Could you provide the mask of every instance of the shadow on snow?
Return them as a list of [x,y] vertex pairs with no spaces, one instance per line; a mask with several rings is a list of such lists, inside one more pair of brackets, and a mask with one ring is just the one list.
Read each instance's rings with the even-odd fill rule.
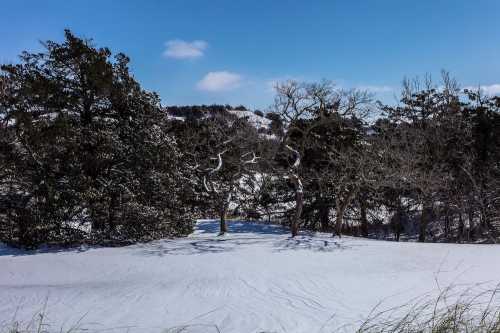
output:
[[91,246],[83,245],[76,247],[71,247],[49,246],[45,246],[35,250],[30,250],[13,247],[7,245],[0,242],[0,256],[25,256],[41,254],[56,253],[78,253],[85,252],[92,248],[101,248],[98,246]]
[[[228,221],[228,234],[219,237],[219,220],[201,220],[197,223],[194,234],[186,238],[166,239],[128,246],[137,255],[155,256],[178,255],[192,255],[229,252],[251,246],[266,247],[272,252],[280,252],[298,250],[304,250],[326,252],[346,249],[349,247],[337,239],[323,235],[317,235],[313,232],[303,231],[296,238],[291,238],[289,230],[282,226],[255,222],[233,221]],[[93,248],[103,248],[98,246],[80,246],[71,248],[55,247],[45,247],[35,250],[26,250],[14,248],[0,243],[0,256],[21,256],[51,253],[81,253]]]
[[[269,224],[256,222],[234,221],[227,221],[228,234],[241,234],[243,233],[271,235],[285,235],[289,234],[289,230],[281,225]],[[200,220],[196,225],[196,234],[215,234],[219,233],[219,220]]]
[[287,229],[281,226],[260,223],[236,221],[228,223],[228,234],[221,236],[217,236],[219,229],[219,221],[215,220],[204,220],[197,223],[195,232],[191,237],[184,239],[155,241],[147,244],[140,245],[141,252],[138,254],[152,256],[181,255],[192,255],[229,252],[244,248],[250,246],[256,246],[269,248],[271,252],[280,252],[296,250],[305,250],[325,252],[347,249],[348,247],[338,240],[331,237],[319,237],[311,232],[303,232],[298,236],[291,238]]

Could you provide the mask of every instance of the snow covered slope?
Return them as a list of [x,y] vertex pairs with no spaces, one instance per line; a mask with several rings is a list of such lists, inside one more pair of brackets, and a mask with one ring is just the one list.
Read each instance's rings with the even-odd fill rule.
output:
[[272,121],[264,117],[257,115],[253,112],[251,111],[229,110],[228,111],[229,113],[235,115],[240,118],[247,118],[250,124],[252,124],[255,128],[259,129],[263,128],[264,129],[269,129],[269,126],[271,122]]
[[217,332],[215,325],[222,333],[239,332],[333,332],[342,325],[356,322],[368,313],[380,301],[387,307],[404,303],[413,297],[437,290],[437,282],[442,286],[484,282],[497,283],[500,279],[500,246],[401,243],[365,240],[346,237],[339,240],[324,234],[304,234],[292,240],[281,227],[230,222],[228,235],[217,238],[217,222],[200,221],[194,234],[184,239],[166,240],[120,248],[97,248],[54,251],[25,252],[0,246],[0,329],[14,320],[28,321],[46,304],[47,323],[56,331],[62,327],[67,329],[76,323],[90,331],[104,330],[108,332],[167,332],[167,328],[186,325],[190,328],[184,332]]

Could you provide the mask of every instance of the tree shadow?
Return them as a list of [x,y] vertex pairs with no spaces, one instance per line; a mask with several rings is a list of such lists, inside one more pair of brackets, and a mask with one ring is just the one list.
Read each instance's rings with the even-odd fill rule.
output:
[[333,238],[317,237],[313,235],[300,235],[293,238],[289,237],[289,238],[277,241],[274,244],[274,252],[294,251],[299,250],[307,250],[317,252],[330,252],[349,249],[352,247],[351,245],[347,246],[347,245],[338,240]]
[[225,238],[225,236],[213,237],[215,238],[193,238],[182,240],[166,240],[158,241],[136,246],[140,248],[139,255],[154,256],[181,255],[193,255],[229,252],[233,251],[244,246],[269,243],[269,240],[259,237],[229,238]]
[[[192,255],[209,254],[229,252],[251,246],[267,247],[271,252],[278,252],[304,250],[319,252],[329,252],[347,249],[352,246],[346,246],[344,242],[324,234],[317,234],[313,232],[301,231],[298,236],[292,238],[288,229],[283,226],[264,223],[237,221],[228,221],[228,234],[219,237],[219,220],[200,220],[196,226],[195,232],[190,236],[185,238],[165,239],[128,246],[136,255],[151,256],[184,255]],[[12,247],[0,243],[0,256],[22,256],[53,253],[80,253],[96,248],[103,248],[99,246],[82,245],[73,247],[51,247],[47,246],[36,250],[25,250]]]
[[56,253],[80,253],[85,252],[93,248],[101,248],[98,246],[81,245],[72,247],[52,246],[45,246],[37,249],[31,250],[13,247],[0,243],[0,257],[5,256],[29,256],[41,254]]
[[[290,232],[286,227],[280,225],[257,222],[235,221],[228,221],[227,224],[229,234],[240,234],[244,233],[255,234],[261,234],[284,235]],[[196,234],[215,234],[219,233],[219,220],[200,220],[196,225]]]
[[218,220],[204,220],[197,223],[196,230],[193,235],[185,239],[167,240],[156,241],[136,246],[140,248],[138,254],[147,256],[192,255],[208,254],[229,252],[249,246],[258,246],[270,248],[270,252],[279,252],[299,250],[306,250],[318,252],[329,252],[347,249],[348,247],[342,242],[329,236],[323,235],[319,236],[313,232],[303,231],[297,236],[293,238],[289,236],[289,232],[284,226],[252,222],[234,221],[228,222],[228,234],[221,236],[217,236],[219,229],[219,224]]

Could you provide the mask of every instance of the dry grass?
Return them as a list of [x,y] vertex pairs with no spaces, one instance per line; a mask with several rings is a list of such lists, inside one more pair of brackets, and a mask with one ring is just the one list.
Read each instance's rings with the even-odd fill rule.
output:
[[356,331],[358,333],[454,333],[500,333],[500,284],[494,288],[485,290],[479,286],[471,287],[461,291],[455,287],[450,287],[442,291],[437,298],[430,301],[428,297],[422,297],[402,306],[382,311],[373,310],[366,320],[362,323]]
[[14,312],[13,318],[11,323],[3,327],[0,324],[0,333],[68,333],[78,333],[88,331],[82,328],[81,327],[81,322],[85,316],[84,316],[78,321],[68,329],[54,329],[47,321],[47,309],[48,297],[44,303],[42,309],[35,314],[30,320],[26,322],[22,322],[16,319],[17,315],[17,310],[15,314]]
[[[366,319],[359,324],[346,326],[341,331],[345,332],[370,333],[500,333],[500,284],[491,289],[485,289],[480,285],[465,289],[457,287],[449,287],[442,291],[437,298],[430,300],[428,295],[417,298],[404,305],[380,311],[381,304],[374,308]],[[0,327],[0,333],[68,333],[95,332],[92,330],[86,329],[78,322],[69,329],[64,330],[51,328],[46,322],[45,311],[45,307],[27,323],[22,324],[14,320],[8,327]],[[198,333],[201,329],[207,332],[222,332],[216,325],[187,325],[165,329],[165,333],[188,333],[191,329],[196,328]],[[121,332],[116,327],[112,332]],[[123,328],[122,332],[127,332],[129,328]]]

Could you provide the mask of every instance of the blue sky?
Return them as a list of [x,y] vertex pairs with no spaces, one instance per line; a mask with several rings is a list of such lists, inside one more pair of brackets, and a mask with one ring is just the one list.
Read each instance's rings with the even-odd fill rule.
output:
[[264,109],[273,102],[272,82],[293,79],[308,81],[329,79],[344,87],[358,87],[373,90],[382,101],[392,102],[404,76],[412,77],[429,73],[438,78],[441,69],[449,70],[464,86],[476,86],[480,84],[493,93],[500,92],[500,0],[414,0],[300,1],[258,0],[248,1],[226,0],[143,0],[73,1],[61,0],[33,1],[17,0],[2,2],[0,17],[0,62],[15,62],[21,50],[40,50],[39,40],[62,40],[63,28],[69,28],[81,36],[92,38],[98,46],[108,46],[115,52],[123,52],[131,57],[133,73],[146,89],[159,92],[163,104],[194,104],[229,103]]

